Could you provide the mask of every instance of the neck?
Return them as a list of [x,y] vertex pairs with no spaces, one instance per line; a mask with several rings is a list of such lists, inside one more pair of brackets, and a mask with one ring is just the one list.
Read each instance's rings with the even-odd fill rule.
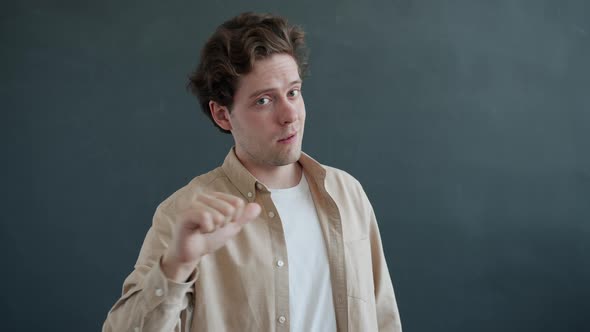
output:
[[255,177],[269,188],[272,189],[282,189],[294,187],[300,182],[302,175],[302,168],[298,161],[291,164],[282,166],[262,165],[256,163],[245,158],[241,158],[237,153],[236,155],[244,167]]

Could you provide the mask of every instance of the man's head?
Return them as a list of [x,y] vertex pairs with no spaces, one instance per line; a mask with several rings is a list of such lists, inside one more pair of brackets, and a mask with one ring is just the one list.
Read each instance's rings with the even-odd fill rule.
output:
[[[207,42],[202,51],[199,67],[191,77],[189,85],[193,93],[197,95],[203,110],[219,129],[226,133],[232,133],[236,142],[236,152],[259,164],[279,166],[289,164],[297,160],[300,154],[305,118],[305,108],[301,93],[301,79],[307,67],[307,51],[305,45],[303,31],[298,27],[288,25],[284,19],[276,16],[246,13],[229,20],[220,26]],[[281,140],[295,133],[294,140]]]

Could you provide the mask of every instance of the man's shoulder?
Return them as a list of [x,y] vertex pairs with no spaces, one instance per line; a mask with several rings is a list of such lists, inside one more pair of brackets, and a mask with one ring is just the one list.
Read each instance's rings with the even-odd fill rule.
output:
[[347,185],[360,186],[360,182],[352,175],[346,171],[335,167],[322,164],[322,166],[326,171],[326,183],[330,183],[334,182],[344,184],[342,185]]
[[177,190],[167,197],[160,205],[161,207],[165,207],[178,200],[191,199],[198,193],[214,188],[219,181],[226,181],[227,177],[220,166],[214,169],[195,177],[182,187]]
[[326,171],[326,175],[324,184],[327,191],[334,196],[342,199],[347,198],[352,198],[354,202],[368,202],[368,198],[361,183],[352,175],[347,171],[331,166],[321,165]]
[[215,185],[218,180],[223,180],[227,179],[227,175],[223,171],[221,166],[220,166],[207,172],[197,176],[192,179],[185,187],[191,188],[195,190],[204,190],[210,187]]
[[321,174],[326,179],[326,183],[335,182],[343,183],[358,184],[358,181],[350,174],[346,171],[335,167],[324,164],[315,159],[307,153],[303,153],[301,158],[299,161],[308,172],[317,177]]
[[361,183],[352,175],[348,172],[344,170],[330,166],[322,165],[322,167],[326,170],[325,185],[326,190],[331,196],[344,214],[349,215],[355,215],[355,213],[361,213],[363,217],[358,220],[367,220],[365,213],[372,210],[371,204],[367,195]]

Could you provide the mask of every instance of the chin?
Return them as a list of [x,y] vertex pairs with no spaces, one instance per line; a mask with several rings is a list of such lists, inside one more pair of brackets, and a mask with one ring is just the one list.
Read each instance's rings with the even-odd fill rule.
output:
[[296,150],[298,151],[294,151],[289,153],[285,155],[276,156],[273,160],[273,164],[276,166],[284,166],[292,164],[298,161],[301,155],[301,149]]

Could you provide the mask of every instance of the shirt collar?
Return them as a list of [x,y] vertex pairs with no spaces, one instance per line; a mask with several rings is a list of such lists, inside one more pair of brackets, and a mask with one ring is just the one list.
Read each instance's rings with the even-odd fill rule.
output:
[[[221,168],[230,180],[248,201],[253,202],[255,198],[257,190],[268,192],[268,189],[246,169],[236,156],[235,151],[235,147],[232,147],[227,155]],[[324,182],[326,175],[326,170],[322,165],[302,151],[299,162],[302,166],[304,172],[308,179],[324,187]]]

